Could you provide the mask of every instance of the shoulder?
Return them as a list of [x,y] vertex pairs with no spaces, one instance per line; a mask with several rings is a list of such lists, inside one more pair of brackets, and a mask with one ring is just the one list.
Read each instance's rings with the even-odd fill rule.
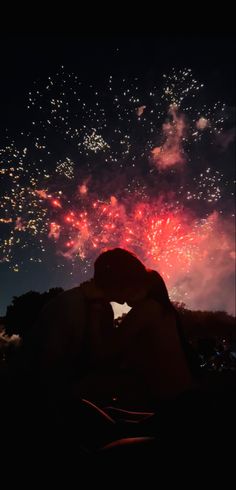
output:
[[63,292],[50,301],[48,304],[46,304],[41,313],[45,315],[53,314],[57,312],[57,314],[66,314],[71,313],[75,310],[81,309],[85,304],[85,298],[83,292],[79,286]]
[[62,293],[57,297],[59,301],[61,301],[65,303],[71,303],[79,301],[85,301],[85,296],[81,287],[79,286],[78,286],[68,290],[67,290]]

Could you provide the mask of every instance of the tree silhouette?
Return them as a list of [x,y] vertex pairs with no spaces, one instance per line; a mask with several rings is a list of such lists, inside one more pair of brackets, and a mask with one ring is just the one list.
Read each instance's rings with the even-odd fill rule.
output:
[[38,315],[41,309],[52,299],[63,291],[63,289],[58,287],[59,288],[51,288],[48,292],[41,293],[34,291],[30,291],[18,297],[14,296],[11,304],[7,307],[7,311],[5,319],[5,329],[6,333],[10,336],[14,334],[19,335],[24,339],[28,334]]

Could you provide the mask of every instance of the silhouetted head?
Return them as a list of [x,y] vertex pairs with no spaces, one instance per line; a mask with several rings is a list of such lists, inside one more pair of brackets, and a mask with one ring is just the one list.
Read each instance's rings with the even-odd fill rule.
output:
[[94,277],[96,286],[102,289],[109,301],[114,301],[123,304],[125,301],[130,307],[147,297],[152,297],[165,306],[170,304],[168,293],[164,282],[161,276],[155,271],[149,271],[139,259],[130,251],[120,248],[115,248],[102,253],[96,260],[94,266]]
[[145,297],[147,293],[147,270],[140,260],[132,253],[122,248],[115,248],[102,253],[96,260],[94,266],[94,277],[96,285],[103,290],[110,301],[115,301],[119,303],[130,302],[137,296]]

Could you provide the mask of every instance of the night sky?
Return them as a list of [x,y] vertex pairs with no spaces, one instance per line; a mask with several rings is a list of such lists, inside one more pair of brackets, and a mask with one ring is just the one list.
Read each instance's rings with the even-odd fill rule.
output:
[[172,299],[182,301],[194,309],[218,309],[234,313],[234,263],[235,255],[234,232],[234,214],[235,106],[234,39],[228,36],[171,37],[139,36],[12,36],[1,36],[1,77],[0,81],[1,125],[0,166],[0,315],[4,313],[13,296],[32,290],[44,291],[55,286],[69,288],[92,276],[94,259],[101,251],[113,246],[123,246],[137,253],[147,266],[158,269],[166,280]]

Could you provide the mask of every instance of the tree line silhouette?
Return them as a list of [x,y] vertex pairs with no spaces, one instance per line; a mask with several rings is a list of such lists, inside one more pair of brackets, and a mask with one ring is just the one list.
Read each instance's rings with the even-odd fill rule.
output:
[[[198,354],[200,363],[202,367],[207,367],[213,370],[230,367],[235,367],[236,358],[236,325],[235,318],[224,311],[193,311],[188,309],[184,303],[173,303],[180,314],[183,330],[186,338],[192,345]],[[4,353],[3,357],[5,358],[5,351],[9,350],[12,354],[14,344],[18,347],[20,340],[22,345],[28,338],[34,324],[40,312],[45,305],[59,294],[63,292],[63,288],[59,287],[54,287],[45,292],[30,291],[20,296],[14,296],[11,303],[7,308],[6,314],[1,321],[5,330],[0,339],[0,350]],[[118,327],[120,321],[118,318],[116,321]],[[228,359],[225,353],[228,353]]]

